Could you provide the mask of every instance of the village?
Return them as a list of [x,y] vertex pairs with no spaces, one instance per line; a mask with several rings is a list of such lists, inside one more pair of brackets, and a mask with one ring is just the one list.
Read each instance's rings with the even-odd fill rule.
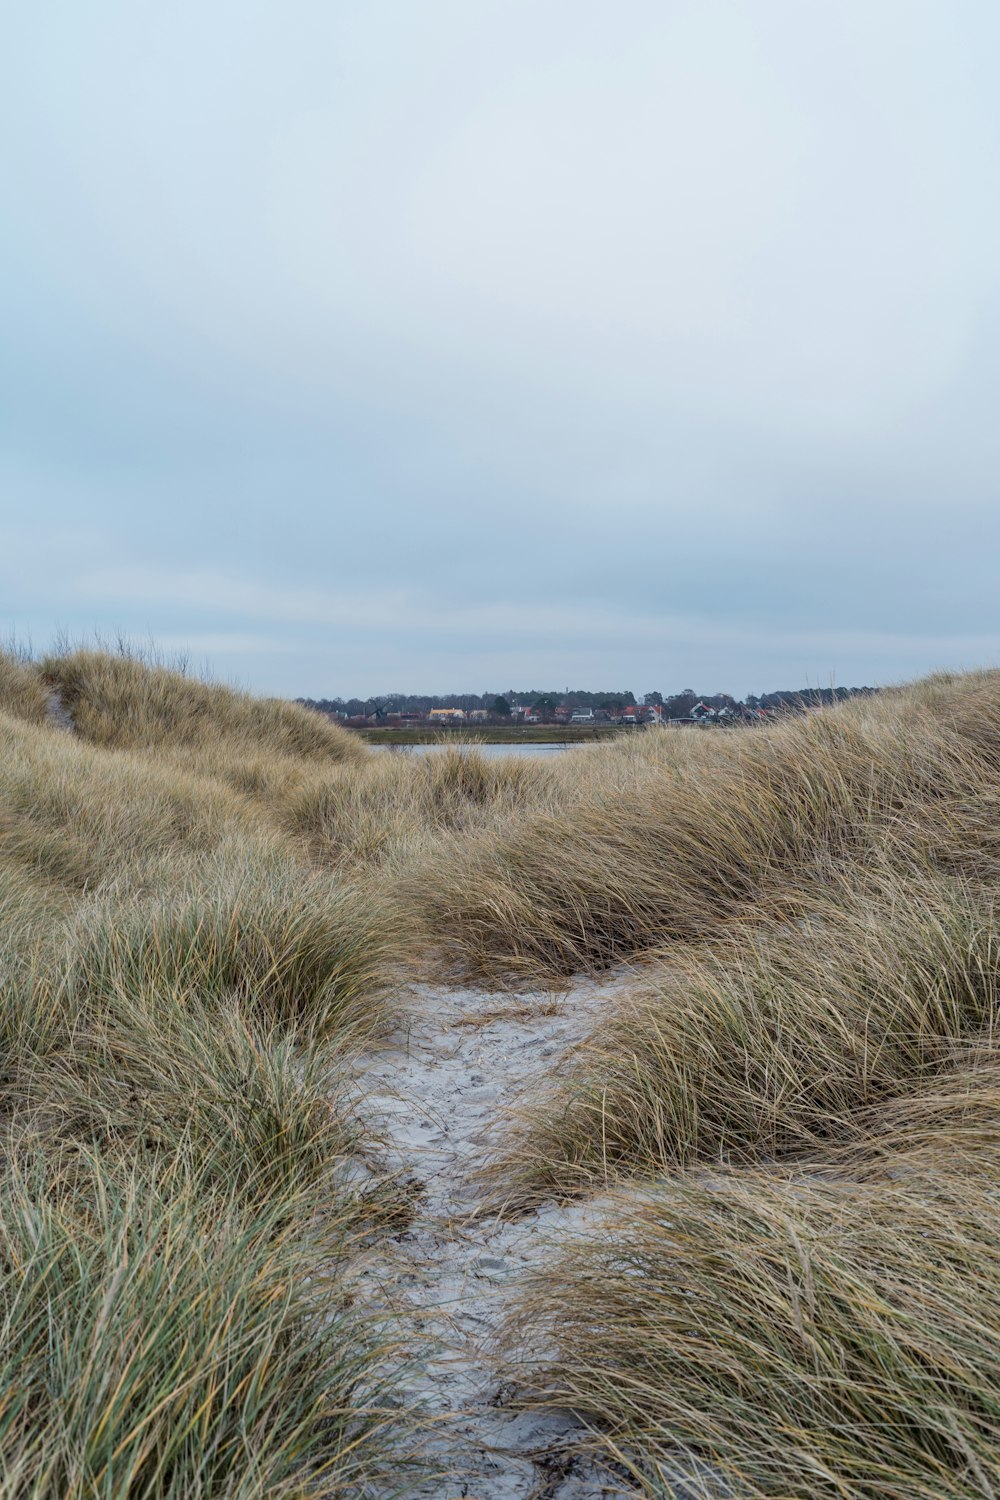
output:
[[715,707],[699,700],[686,714],[671,718],[664,703],[635,704],[627,705],[618,710],[598,708],[580,708],[564,703],[549,709],[527,704],[512,704],[509,713],[502,717],[490,709],[431,708],[426,715],[387,711],[381,723],[428,724],[441,727],[504,723],[571,725],[589,726],[606,725],[624,727],[686,725],[720,725],[741,721],[748,717],[771,718],[774,710],[733,708],[726,705]]
[[632,692],[567,690],[563,693],[545,691],[427,695],[395,693],[362,698],[298,698],[299,703],[350,728],[369,731],[406,730],[411,732],[474,729],[537,731],[545,726],[562,731],[608,731],[615,728],[698,727],[703,728],[765,723],[781,717],[811,712],[859,695],[869,695],[879,691],[871,687],[808,688],[772,691],[762,695],[748,694],[742,702],[728,693],[700,694],[688,687],[667,696],[657,691],[646,692],[640,703]]

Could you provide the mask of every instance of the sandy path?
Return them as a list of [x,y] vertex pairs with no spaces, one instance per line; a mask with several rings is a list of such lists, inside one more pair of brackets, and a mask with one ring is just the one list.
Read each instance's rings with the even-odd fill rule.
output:
[[76,730],[72,716],[69,711],[65,708],[60,691],[54,687],[48,690],[47,711],[49,726],[75,734]]
[[384,1121],[396,1165],[425,1184],[412,1227],[380,1253],[369,1274],[373,1297],[406,1305],[415,1333],[433,1342],[436,1352],[408,1377],[408,1390],[441,1424],[425,1446],[426,1456],[446,1477],[421,1484],[411,1492],[415,1500],[601,1500],[624,1493],[620,1483],[573,1455],[584,1429],[569,1413],[513,1414],[497,1404],[498,1383],[485,1346],[510,1300],[512,1285],[523,1270],[545,1258],[552,1237],[562,1238],[597,1217],[593,1205],[561,1209],[552,1204],[513,1223],[476,1215],[482,1206],[472,1175],[488,1153],[505,1106],[586,1031],[610,992],[587,984],[564,995],[488,995],[473,991],[417,990],[410,1029],[368,1060],[360,1079],[364,1114]]

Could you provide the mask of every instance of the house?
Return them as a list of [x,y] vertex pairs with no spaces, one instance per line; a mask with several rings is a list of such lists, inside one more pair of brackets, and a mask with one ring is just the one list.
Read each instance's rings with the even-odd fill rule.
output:
[[570,720],[571,723],[591,723],[594,719],[594,713],[592,709],[578,709],[572,712]]
[[695,724],[704,727],[715,726],[729,726],[736,722],[737,715],[727,706],[717,709],[703,702],[699,702],[692,707],[689,714],[676,721],[681,724]]
[[428,717],[431,722],[438,723],[457,723],[464,722],[466,717],[465,711],[457,708],[432,708],[429,712]]

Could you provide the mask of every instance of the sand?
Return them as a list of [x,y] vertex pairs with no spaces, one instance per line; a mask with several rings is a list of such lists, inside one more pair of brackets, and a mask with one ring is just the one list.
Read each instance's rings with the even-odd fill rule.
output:
[[577,1453],[587,1429],[569,1412],[516,1412],[506,1407],[488,1347],[521,1274],[551,1254],[551,1244],[599,1218],[600,1204],[542,1205],[538,1211],[511,1221],[484,1213],[483,1187],[474,1176],[493,1148],[510,1104],[586,1032],[609,998],[610,988],[582,984],[566,994],[495,995],[471,991],[416,990],[412,998],[412,1018],[407,1030],[365,1061],[360,1079],[359,1111],[387,1134],[395,1167],[423,1183],[413,1226],[378,1253],[365,1278],[372,1300],[405,1308],[415,1336],[432,1342],[435,1353],[407,1374],[407,1397],[421,1403],[436,1421],[422,1453],[441,1475],[406,1492],[419,1500],[604,1500],[632,1492],[620,1481]]

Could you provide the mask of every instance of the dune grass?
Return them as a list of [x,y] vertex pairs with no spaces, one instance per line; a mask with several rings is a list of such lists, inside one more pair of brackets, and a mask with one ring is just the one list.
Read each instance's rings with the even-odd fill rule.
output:
[[343,1058],[307,1043],[294,1029],[257,1022],[235,999],[221,1004],[195,993],[123,989],[78,1014],[70,1047],[49,1048],[21,1066],[12,1087],[22,1123],[30,1120],[37,1132],[86,1143],[114,1160],[144,1148],[199,1162],[233,1191],[241,1186],[250,1201],[278,1202],[311,1193],[314,1212],[341,1196],[346,1168],[359,1149],[358,1131],[337,1099],[344,1080]]
[[[361,766],[349,765],[331,773],[325,771],[292,783],[275,809],[284,827],[306,841],[315,858],[327,866],[352,871],[383,870],[391,879],[449,834],[460,843],[496,835],[515,815],[555,803],[560,790],[558,771],[548,763],[485,756],[473,746],[462,749],[451,745],[427,755],[375,753]],[[398,919],[417,938],[419,931],[395,897],[394,888],[385,889]]]
[[40,723],[45,721],[49,707],[49,697],[37,667],[30,657],[15,650],[0,648],[0,712],[29,722]]
[[337,1495],[376,1476],[386,1459],[388,1419],[371,1373],[388,1335],[350,1305],[340,1271],[346,1226],[333,1215],[314,1225],[286,1194],[259,1197],[252,1208],[241,1189],[226,1189],[180,1155],[141,1154],[114,1166],[90,1150],[61,1161],[49,1147],[10,1155],[0,1189],[0,1301],[4,1330],[0,1361],[0,1485],[6,1495],[88,1500],[95,1496],[234,1497]]
[[186,869],[183,887],[133,900],[96,902],[85,905],[68,933],[67,985],[91,998],[121,993],[154,996],[188,989],[205,999],[238,1001],[248,1013],[322,1037],[385,1021],[385,1010],[375,1002],[384,991],[385,940],[376,915],[345,888],[318,873],[256,863],[246,867],[212,861]]
[[195,856],[255,835],[266,841],[271,831],[252,805],[215,781],[180,771],[148,755],[100,751],[69,735],[0,716],[0,861],[20,867],[42,879],[78,892],[118,882],[169,855]]
[[716,1162],[755,1162],[806,1153],[849,1132],[859,1110],[908,1087],[919,1091],[964,1048],[992,1045],[1000,1006],[1000,934],[995,891],[948,876],[905,881],[886,871],[861,883],[844,873],[801,898],[803,915],[776,928],[758,924],[731,932],[711,946],[659,951],[614,1000],[592,1033],[524,1111],[521,1128],[512,1138],[502,1167],[506,1190],[531,1197],[608,1184],[623,1176]]
[[596,1189],[610,1194],[607,1209],[531,1278],[507,1332],[510,1372],[535,1403],[574,1408],[594,1422],[594,1442],[647,1495],[662,1500],[684,1472],[691,1493],[878,1500],[988,1498],[1000,1493],[1000,1267],[997,1263],[1000,1109],[998,1090],[1000,679],[980,674],[932,680],[904,692],[712,744],[703,765],[652,765],[620,801],[593,775],[554,813],[525,817],[447,870],[440,849],[421,868],[430,884],[407,897],[442,925],[448,954],[476,974],[524,973],[536,980],[629,959],[592,1034],[526,1106],[495,1170],[498,1191],[512,1207]]
[[784,890],[842,860],[864,864],[902,823],[946,798],[957,805],[994,781],[1000,748],[1000,673],[928,684],[920,691],[852,701],[834,710],[787,721],[768,731],[712,735],[642,735],[645,756],[636,775],[619,778],[614,748],[566,756],[557,804],[514,820],[482,839],[439,839],[403,876],[400,898],[419,928],[433,934],[447,960],[478,982],[501,983],[515,976],[539,984],[609,967],[665,942],[710,941],[764,905],[773,919]]
[[[6,1167],[0,1190],[0,1392],[0,1492],[43,1500],[341,1495],[379,1491],[383,1464],[409,1419],[382,1399],[395,1356],[392,1331],[363,1312],[351,1291],[357,1254],[376,1236],[406,1221],[398,1187],[359,1128],[348,1087],[351,1056],[392,1017],[389,927],[378,904],[318,865],[274,810],[294,782],[366,757],[334,728],[292,706],[263,704],[131,661],[86,653],[43,664],[40,716],[6,693],[0,718],[0,1148]],[[48,719],[48,688],[72,711],[75,733]],[[243,752],[267,772],[247,774]]]
[[335,762],[346,759],[362,760],[366,753],[355,738],[328,719],[285,700],[258,698],[220,684],[208,683],[125,651],[117,653],[83,649],[46,656],[39,665],[42,679],[59,692],[64,707],[71,715],[76,732],[87,742],[120,749],[204,748],[213,752],[223,744],[258,756],[261,752]]
[[1000,1483],[1000,1212],[996,1199],[995,1076],[993,1072],[990,1147],[978,1143],[972,1172],[952,1157],[949,1131],[939,1113],[937,1136],[916,1159],[883,1157],[881,1174],[859,1181],[804,1164],[792,1176],[758,1169],[697,1179],[682,1175],[613,1203],[598,1229],[564,1250],[525,1296],[509,1339],[534,1354],[527,1377],[538,1401],[570,1406],[594,1419],[604,1453],[622,1464],[645,1496],[662,1498],[679,1469],[701,1476],[698,1494],[872,1500],[953,1500],[994,1495]]
[[[539,1402],[575,1406],[645,1494],[663,1500],[678,1454],[688,1454],[711,1494],[936,1500],[1000,1494],[999,1066],[996,907],[1000,865],[1000,673],[944,677],[753,732],[645,734],[531,764],[452,747],[426,757],[369,753],[330,723],[291,705],[265,703],[123,655],[65,651],[0,668],[0,1091],[0,1286],[7,1338],[0,1353],[0,1492],[41,1497],[246,1497],[393,1493],[381,1467],[402,1420],[382,1387],[395,1336],[351,1299],[356,1254],[407,1212],[352,1115],[351,1054],[392,1017],[397,976],[554,986],[619,965],[605,1016],[521,1114],[496,1167],[497,1193],[517,1207],[598,1189],[613,1196],[599,1228],[567,1243],[525,1290],[508,1330],[512,1367]],[[49,721],[50,690],[71,714],[73,734]]]

